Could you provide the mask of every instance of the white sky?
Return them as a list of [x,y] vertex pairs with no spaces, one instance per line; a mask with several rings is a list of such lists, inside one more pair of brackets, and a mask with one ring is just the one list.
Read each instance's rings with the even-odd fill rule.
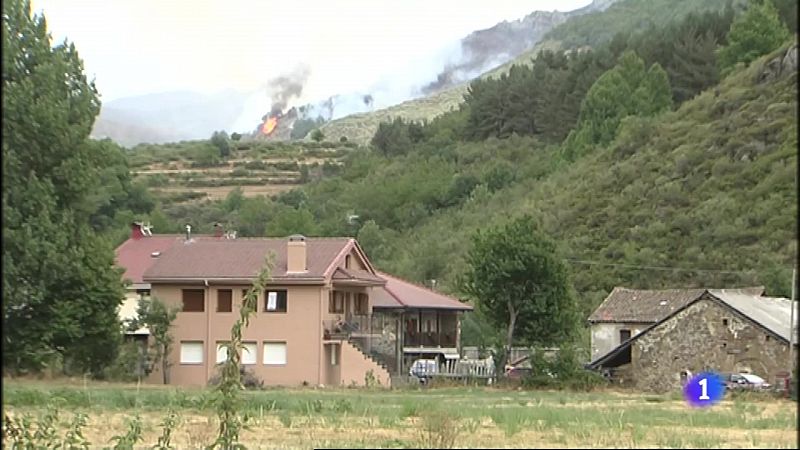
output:
[[485,1],[431,0],[309,0],[305,1],[243,0],[193,1],[175,0],[32,0],[33,12],[44,12],[55,43],[66,38],[75,44],[84,62],[87,75],[95,80],[104,102],[121,97],[174,90],[189,90],[208,93],[228,88],[251,90],[264,85],[270,79],[305,63],[312,71],[303,98],[320,97],[361,88],[431,61],[434,54],[441,54],[470,31],[489,27],[500,21],[518,19],[535,10],[572,10],[589,4],[591,0],[491,0]]

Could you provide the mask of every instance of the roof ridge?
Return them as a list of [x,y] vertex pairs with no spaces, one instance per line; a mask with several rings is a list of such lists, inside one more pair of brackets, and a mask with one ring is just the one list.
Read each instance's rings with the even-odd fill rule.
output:
[[442,293],[429,288],[425,286],[412,281],[407,280],[393,275],[390,275],[380,271],[376,271],[380,276],[384,276],[395,279],[402,282],[407,283],[435,294],[443,296],[459,302],[465,303],[459,299],[447,294]]

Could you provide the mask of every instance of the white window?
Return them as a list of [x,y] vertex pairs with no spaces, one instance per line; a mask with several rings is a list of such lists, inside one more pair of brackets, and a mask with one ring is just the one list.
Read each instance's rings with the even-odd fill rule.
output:
[[337,365],[337,352],[338,346],[332,345],[331,347],[330,345],[331,359],[331,365],[333,366]]
[[180,343],[180,364],[203,364],[203,342],[191,341],[185,341]]
[[277,292],[271,291],[272,292],[268,292],[267,309],[267,310],[272,311],[276,310],[277,308]]
[[285,365],[287,358],[287,347],[285,342],[264,342],[263,349],[263,363],[266,365]]
[[228,343],[222,342],[218,342],[217,345],[217,350],[216,363],[218,364],[226,362],[228,358],[228,354],[226,344]]
[[247,365],[257,364],[257,346],[256,342],[244,342],[243,347],[241,359],[241,363]]

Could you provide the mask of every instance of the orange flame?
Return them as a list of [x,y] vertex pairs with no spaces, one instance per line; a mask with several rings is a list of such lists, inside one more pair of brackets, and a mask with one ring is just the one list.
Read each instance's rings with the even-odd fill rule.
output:
[[276,127],[277,125],[277,118],[275,117],[270,117],[263,123],[262,128],[262,133],[266,135],[268,135],[272,133]]

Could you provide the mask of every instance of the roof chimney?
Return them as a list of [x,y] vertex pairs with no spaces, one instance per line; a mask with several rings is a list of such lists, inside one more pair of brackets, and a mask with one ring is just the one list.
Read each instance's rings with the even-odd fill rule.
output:
[[214,237],[218,238],[222,238],[224,233],[223,226],[219,223],[218,222],[214,224],[214,229],[215,229],[214,233]]
[[144,233],[142,229],[142,223],[140,222],[132,222],[131,225],[131,233],[130,238],[136,240],[140,239],[144,237]]
[[187,242],[191,240],[191,228],[192,228],[190,224],[187,224],[185,225],[186,235],[185,239]]
[[289,240],[287,244],[287,273],[302,273],[307,271],[306,238],[302,235],[297,234],[289,237]]

